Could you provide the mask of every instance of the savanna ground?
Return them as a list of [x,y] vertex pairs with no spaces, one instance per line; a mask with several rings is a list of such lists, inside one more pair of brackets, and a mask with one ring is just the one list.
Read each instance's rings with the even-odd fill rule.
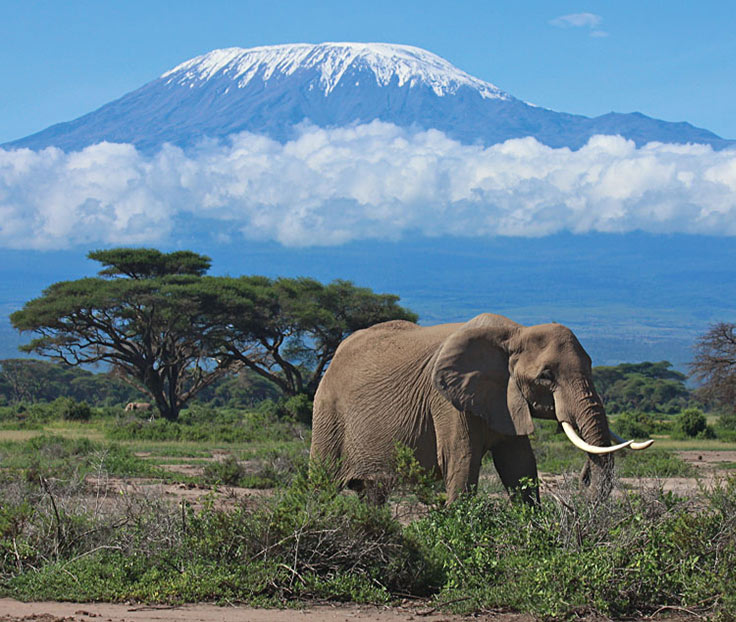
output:
[[584,457],[548,424],[539,425],[535,445],[541,476],[542,508],[533,510],[510,503],[490,463],[484,464],[479,494],[444,508],[441,491],[419,470],[408,453],[397,447],[396,489],[387,508],[369,507],[351,493],[338,492],[319,468],[307,477],[309,427],[265,409],[246,412],[193,406],[177,424],[133,417],[115,409],[96,409],[90,421],[74,423],[49,417],[1,424],[0,435],[0,620],[76,620],[452,620],[468,614],[478,619],[697,617],[733,619],[736,612],[736,443],[705,439],[679,441],[660,435],[652,450],[625,453],[618,462],[614,494],[604,502],[592,504],[578,493],[577,478]]

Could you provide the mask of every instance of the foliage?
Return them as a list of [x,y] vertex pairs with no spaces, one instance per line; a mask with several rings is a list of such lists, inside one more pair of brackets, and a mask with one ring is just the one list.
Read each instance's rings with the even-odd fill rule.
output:
[[736,441],[736,412],[725,412],[719,416],[716,428],[716,433],[719,439],[732,442]]
[[625,438],[649,438],[652,434],[657,424],[651,414],[640,412],[635,412],[625,411],[616,418],[614,426],[617,433]]
[[10,403],[45,401],[52,401],[59,397],[67,397],[93,404],[119,404],[140,399],[140,392],[109,373],[95,373],[76,367],[33,359],[0,359],[0,393]]
[[123,496],[108,500],[108,510],[101,512],[81,502],[75,490],[48,489],[20,481],[0,484],[0,594],[28,599],[133,600],[152,602],[242,601],[259,604],[318,598],[382,603],[393,599],[433,595],[439,607],[445,602],[464,612],[500,609],[527,612],[539,617],[578,617],[587,614],[616,618],[647,615],[666,607],[730,620],[736,612],[732,587],[736,579],[736,478],[722,483],[692,503],[656,489],[626,493],[594,505],[578,494],[562,489],[534,509],[498,498],[464,497],[449,507],[437,507],[405,527],[395,519],[389,506],[369,506],[353,495],[341,494],[320,467],[313,466],[310,475],[299,475],[289,489],[272,498],[227,509],[206,501],[201,509],[166,503],[162,497]]
[[446,495],[440,492],[440,481],[436,474],[428,471],[421,466],[412,449],[404,444],[396,442],[395,447],[395,469],[397,477],[396,488],[399,490],[408,491],[414,495],[419,502],[429,507],[438,508],[446,501]]
[[703,412],[696,408],[688,408],[677,416],[674,422],[673,438],[715,438],[715,434],[712,428],[707,425],[707,420]]
[[638,411],[662,413],[675,413],[688,406],[693,397],[685,385],[686,375],[671,369],[670,362],[662,361],[657,363],[646,362],[642,363],[626,363],[615,366],[602,366],[593,368],[593,377],[595,386],[603,401],[609,414],[613,414],[625,411]]
[[367,288],[357,287],[348,281],[338,280],[326,285],[309,278],[280,278],[274,280],[259,276],[244,276],[237,278],[206,278],[209,297],[207,304],[213,323],[228,326],[228,331],[220,345],[231,361],[236,361],[274,383],[288,396],[303,394],[313,397],[322,375],[341,341],[352,332],[386,320],[401,319],[416,321],[417,315],[398,305],[398,297],[390,294],[377,294]]
[[212,484],[221,484],[233,486],[239,485],[246,472],[235,456],[231,454],[227,454],[223,460],[211,462],[205,466],[203,474],[205,482]]
[[695,379],[702,383],[699,393],[705,401],[715,405],[726,411],[736,412],[736,324],[721,322],[711,326],[709,330],[698,339],[695,347],[696,353],[691,368],[692,374]]
[[56,283],[47,288],[41,297],[27,302],[23,308],[10,316],[12,324],[22,331],[34,331],[38,336],[20,349],[47,356],[70,365],[104,362],[112,365],[128,380],[151,397],[164,418],[175,420],[182,406],[200,390],[224,373],[226,366],[220,364],[214,356],[213,345],[220,336],[221,327],[212,325],[205,314],[204,299],[200,289],[201,275],[209,266],[209,258],[184,251],[166,254],[150,249],[114,249],[90,252],[88,256],[106,266],[100,273],[103,278],[88,278]]
[[695,473],[693,467],[683,460],[675,453],[666,449],[652,447],[645,451],[637,452],[629,452],[617,454],[616,461],[616,472],[619,477],[631,477],[635,478],[644,477],[666,478],[671,477],[693,477]]
[[[310,278],[222,277],[204,276],[210,265],[210,258],[187,251],[162,253],[154,249],[117,249],[91,251],[88,256],[104,265],[98,277],[55,283],[11,316],[11,321],[18,330],[35,332],[36,338],[21,348],[72,366],[102,362],[111,365],[116,373],[152,399],[163,416],[175,422],[182,407],[197,394],[210,387],[207,399],[221,405],[244,399],[251,405],[260,399],[305,395],[311,400],[322,375],[341,341],[354,331],[392,319],[417,320],[416,314],[399,306],[397,295],[379,294],[341,279],[326,285]],[[7,373],[5,379],[11,399],[29,399],[16,374]],[[310,416],[305,404],[293,404],[297,418],[305,420]],[[225,375],[240,370],[239,375]]]
[[92,415],[92,411],[89,405],[85,401],[77,402],[73,399],[68,397],[60,397],[55,400],[53,404],[63,420],[78,421],[89,421]]
[[246,367],[235,372],[231,372],[218,379],[200,391],[195,398],[196,402],[203,403],[218,407],[253,407],[268,399],[276,401],[282,397],[281,389],[272,382]]
[[178,441],[244,443],[267,440],[291,440],[294,436],[294,425],[288,422],[273,421],[259,417],[257,413],[245,413],[235,422],[184,422],[180,421],[172,422],[161,419],[150,421],[132,417],[123,418],[107,426],[105,430],[106,437],[112,440]]
[[298,394],[287,399],[283,404],[282,408],[287,417],[304,424],[311,425],[312,419],[313,403],[307,394]]
[[640,614],[664,606],[718,608],[733,613],[736,604],[727,585],[735,580],[736,540],[733,514],[736,489],[732,481],[709,499],[707,509],[699,510],[668,494],[657,492],[649,496],[632,494],[594,506],[575,496],[546,500],[541,507],[533,509],[493,499],[467,498],[408,527],[422,540],[432,544],[431,553],[446,575],[440,600],[462,599],[465,610],[509,608],[542,616],[566,616],[589,612],[615,617]]
[[[4,536],[0,550],[0,592],[17,596],[49,598],[122,600],[130,598],[156,602],[234,599],[259,602],[299,598],[313,598],[385,602],[395,593],[425,594],[435,586],[419,545],[407,537],[387,507],[369,507],[353,496],[342,496],[320,469],[313,469],[310,477],[302,474],[286,492],[253,508],[243,505],[227,511],[207,502],[201,510],[168,506],[157,499],[122,498],[116,513],[92,514],[83,511],[69,499],[56,498],[57,515],[49,506],[47,498],[27,490],[0,491],[0,529]],[[55,545],[54,530],[64,534],[61,546]]]
[[105,445],[94,442],[84,437],[75,439],[45,434],[33,437],[23,442],[0,442],[0,461],[5,469],[15,472],[23,470],[25,478],[38,485],[40,478],[47,478],[51,481],[59,483],[64,481],[81,483],[86,475],[103,472],[110,475],[125,476],[163,476],[164,473],[147,462],[135,456],[128,448],[117,444]]

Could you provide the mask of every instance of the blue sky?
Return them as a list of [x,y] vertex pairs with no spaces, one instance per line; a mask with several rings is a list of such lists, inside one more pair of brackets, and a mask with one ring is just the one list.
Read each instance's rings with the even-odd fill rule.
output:
[[134,89],[186,59],[219,47],[246,47],[287,42],[382,41],[420,46],[444,57],[463,70],[495,84],[515,96],[552,109],[595,116],[611,111],[626,112],[637,111],[672,122],[685,120],[728,138],[736,138],[733,103],[736,98],[736,13],[728,1],[620,1],[558,2],[541,0],[496,2],[444,1],[399,2],[395,0],[303,2],[193,1],[0,0],[0,143],[30,134],[57,122],[73,119]]

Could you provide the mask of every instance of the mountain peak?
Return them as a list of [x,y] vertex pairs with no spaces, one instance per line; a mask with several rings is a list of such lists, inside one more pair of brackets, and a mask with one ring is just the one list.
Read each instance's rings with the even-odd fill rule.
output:
[[234,47],[214,50],[184,62],[161,76],[167,83],[193,87],[214,79],[225,78],[235,83],[238,88],[243,88],[256,78],[266,82],[274,78],[290,76],[300,71],[317,72],[309,89],[317,87],[327,96],[332,92],[340,81],[356,72],[368,70],[372,72],[378,85],[387,86],[395,79],[398,86],[423,84],[430,87],[437,96],[451,95],[464,86],[476,90],[483,98],[508,100],[510,96],[494,85],[474,77],[460,70],[444,59],[423,49],[405,45],[378,43],[346,43],[292,44],[263,46],[246,49]]
[[620,135],[642,145],[651,142],[708,144],[718,149],[736,144],[690,124],[664,122],[637,114],[611,114],[593,119],[532,106],[461,70],[439,56],[417,47],[380,43],[299,43],[259,47],[217,49],[189,60],[143,86],[75,120],[58,124],[0,147],[41,149],[52,145],[70,152],[102,141],[128,143],[150,154],[169,143],[185,148],[201,143],[204,138],[221,139],[247,131],[284,143],[296,138],[304,121],[321,128],[335,128],[380,121],[404,128],[438,130],[459,143],[490,145],[516,138],[532,137],[550,147],[581,148],[594,134]]

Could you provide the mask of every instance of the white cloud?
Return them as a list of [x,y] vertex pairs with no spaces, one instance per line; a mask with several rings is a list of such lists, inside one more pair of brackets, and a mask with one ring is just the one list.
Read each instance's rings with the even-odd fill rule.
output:
[[736,235],[736,151],[713,151],[709,146],[650,144],[641,148],[617,136],[596,136],[578,151],[550,148],[529,137],[487,147],[462,144],[435,130],[414,132],[379,122],[332,130],[303,125],[296,140],[283,144],[247,132],[231,137],[226,143],[206,142],[189,152],[167,145],[154,156],[144,156],[130,145],[102,143],[68,155],[57,149],[0,151],[0,247],[45,249],[104,244],[150,244],[176,241],[182,223],[197,217],[208,219],[214,237],[272,239],[287,245],[339,244],[354,239],[374,238],[395,239],[412,230],[429,235],[491,236],[496,235],[541,236],[564,230],[617,232],[636,231]]
[[608,36],[607,32],[597,28],[603,21],[601,16],[593,13],[584,12],[565,15],[554,18],[549,23],[554,26],[564,28],[568,28],[572,27],[579,28],[590,28],[589,36],[599,38]]
[[584,12],[584,13],[569,14],[557,17],[550,21],[552,25],[560,27],[589,27],[593,28],[599,25],[602,20],[601,16],[591,13]]

